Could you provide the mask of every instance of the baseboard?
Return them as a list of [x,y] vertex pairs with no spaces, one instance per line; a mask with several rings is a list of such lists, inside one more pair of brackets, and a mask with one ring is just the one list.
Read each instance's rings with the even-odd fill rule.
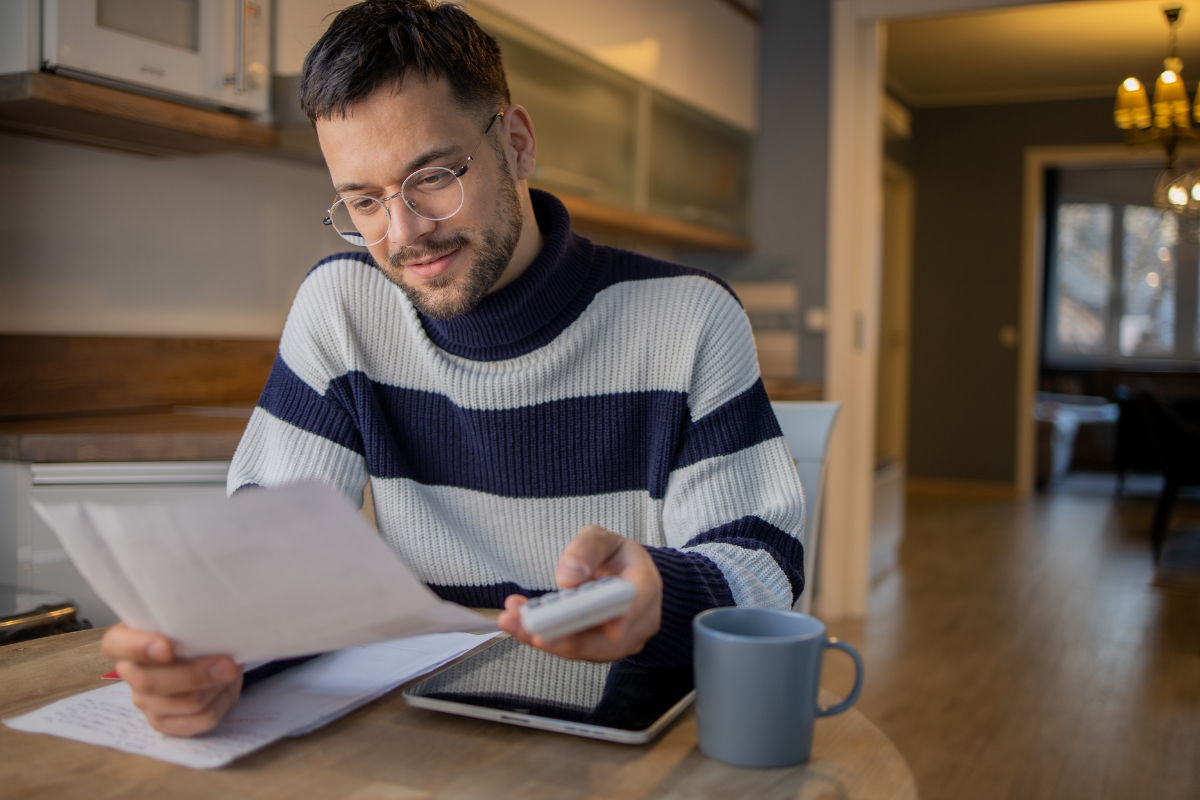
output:
[[994,481],[984,481],[932,478],[909,476],[906,481],[908,494],[933,497],[952,497],[1011,500],[1020,499],[1023,495],[1014,483]]

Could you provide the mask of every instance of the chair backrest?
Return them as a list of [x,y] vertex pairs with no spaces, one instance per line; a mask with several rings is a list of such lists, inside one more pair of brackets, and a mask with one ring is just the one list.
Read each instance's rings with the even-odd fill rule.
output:
[[805,589],[795,606],[796,610],[811,614],[813,583],[817,561],[825,469],[832,430],[842,404],[833,402],[775,401],[772,405],[798,472],[806,500],[804,532],[804,557]]

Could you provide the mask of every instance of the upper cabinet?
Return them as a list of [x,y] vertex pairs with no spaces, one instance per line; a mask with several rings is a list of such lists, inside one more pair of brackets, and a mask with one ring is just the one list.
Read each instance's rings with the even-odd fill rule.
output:
[[556,192],[722,232],[732,237],[724,240],[731,250],[748,237],[752,135],[535,32],[477,2],[471,5],[472,14],[501,45],[512,100],[530,110],[538,137],[538,166],[530,182]]
[[743,235],[749,234],[752,136],[667,96],[655,94],[651,114],[651,152],[649,162],[649,211]]
[[537,166],[531,179],[551,190],[567,191],[597,201],[633,208],[636,204],[635,164],[638,152],[638,125],[639,85],[613,71],[569,53],[548,53],[494,26],[489,27],[501,46],[512,100],[526,108],[533,119],[538,141]]

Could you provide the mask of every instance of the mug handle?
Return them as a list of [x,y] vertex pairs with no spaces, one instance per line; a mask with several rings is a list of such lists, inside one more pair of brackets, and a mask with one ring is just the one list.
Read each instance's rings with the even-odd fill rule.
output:
[[864,671],[863,663],[860,655],[854,647],[834,637],[829,637],[825,643],[825,647],[844,651],[849,654],[855,663],[856,670],[855,683],[849,695],[842,701],[827,708],[816,707],[815,717],[825,717],[842,713],[850,708],[857,700],[861,691]]

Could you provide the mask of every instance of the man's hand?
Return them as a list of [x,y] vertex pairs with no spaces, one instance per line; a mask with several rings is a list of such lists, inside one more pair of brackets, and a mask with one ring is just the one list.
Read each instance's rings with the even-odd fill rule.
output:
[[116,663],[117,674],[131,687],[133,704],[142,711],[153,728],[168,735],[185,737],[198,735],[212,729],[239,698],[242,684],[242,668],[227,656],[209,656],[192,659],[176,659],[171,641],[163,636],[132,629],[119,622],[106,632],[102,641],[102,653]]
[[498,620],[500,628],[520,641],[563,658],[599,662],[610,662],[639,652],[660,627],[662,599],[662,580],[656,566],[643,545],[594,524],[580,531],[564,550],[557,565],[555,579],[561,588],[571,588],[587,581],[611,575],[630,581],[638,591],[627,614],[590,629],[552,641],[526,632],[521,625],[519,610],[529,599],[519,595],[510,595]]

